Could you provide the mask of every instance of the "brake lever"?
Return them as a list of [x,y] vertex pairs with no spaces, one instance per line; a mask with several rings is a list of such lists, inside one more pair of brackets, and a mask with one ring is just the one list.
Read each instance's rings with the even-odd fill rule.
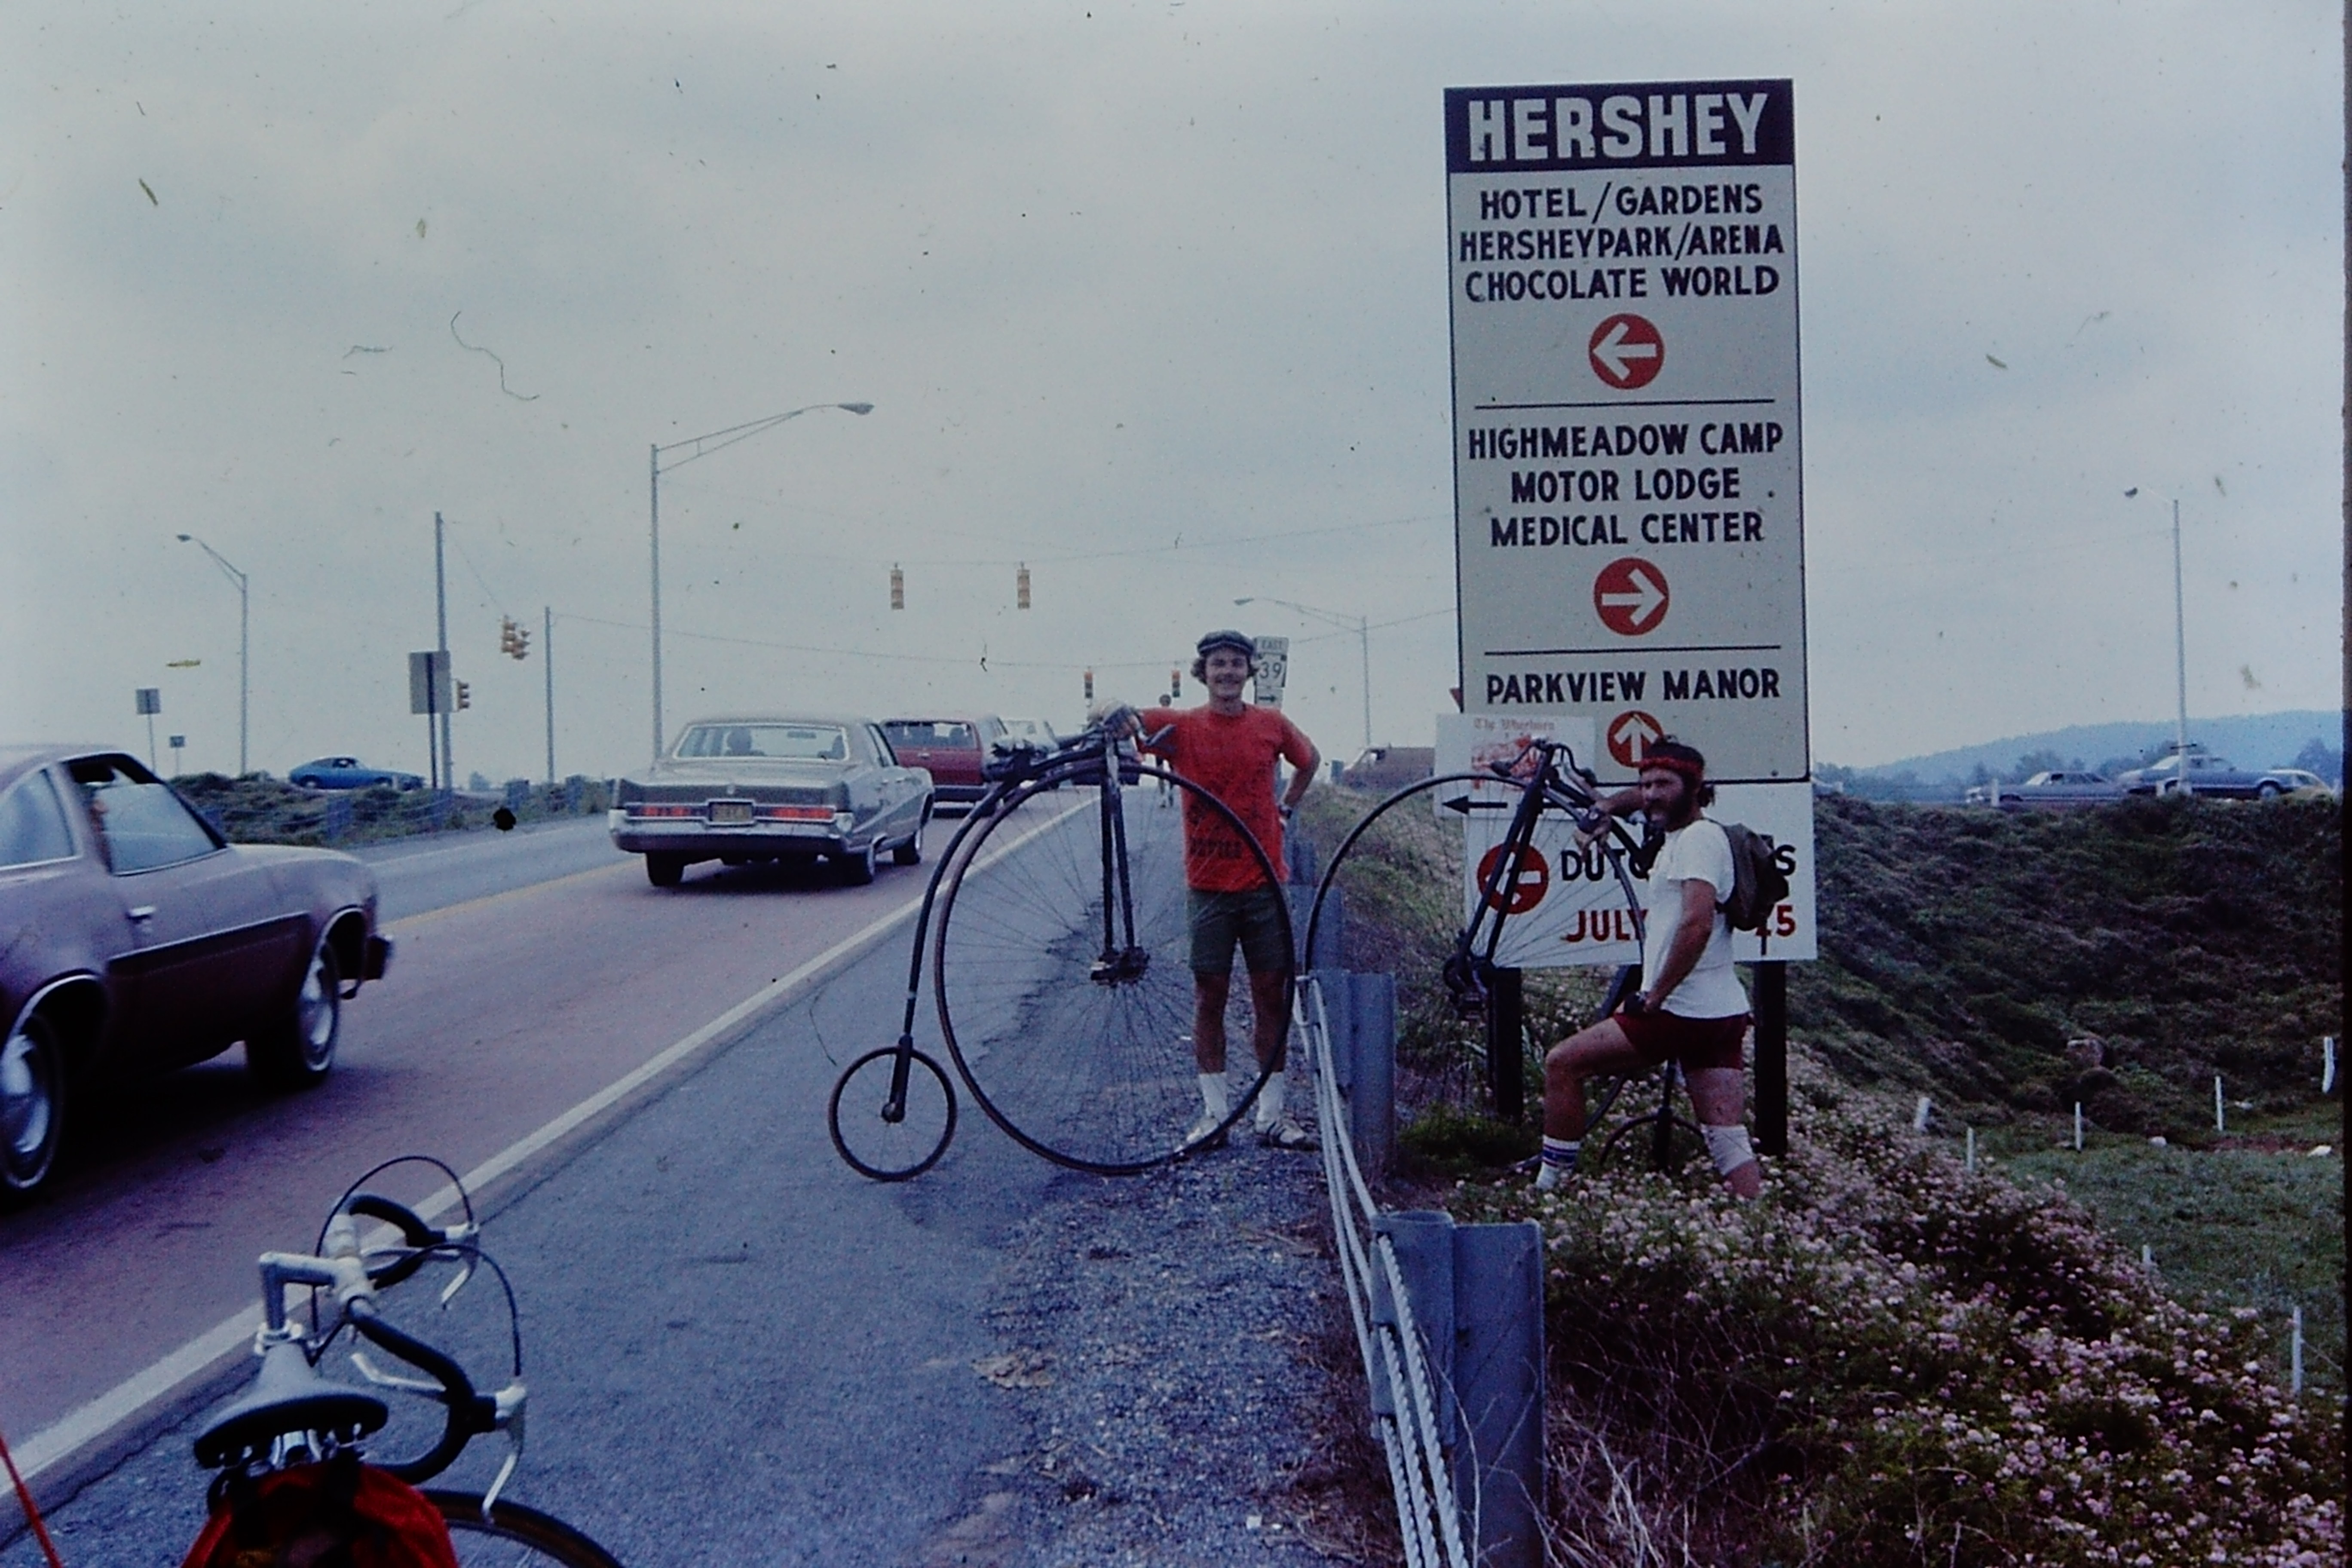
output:
[[408,1377],[387,1372],[375,1365],[362,1351],[353,1350],[348,1358],[364,1380],[376,1386],[418,1394],[440,1403],[446,1403],[446,1391],[437,1383],[423,1379]]
[[489,1521],[491,1509],[519,1464],[525,1444],[527,1387],[519,1377],[492,1396],[494,1428],[509,1437],[509,1450],[482,1497],[482,1510],[486,1524]]

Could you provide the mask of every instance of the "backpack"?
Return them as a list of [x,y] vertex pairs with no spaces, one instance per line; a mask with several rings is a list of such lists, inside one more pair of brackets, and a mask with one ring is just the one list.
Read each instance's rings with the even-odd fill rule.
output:
[[1734,868],[1734,884],[1729,896],[1719,904],[1731,929],[1763,931],[1775,908],[1789,896],[1790,886],[1787,868],[1780,863],[1784,852],[1769,835],[1758,833],[1739,823],[1718,823],[1727,839]]

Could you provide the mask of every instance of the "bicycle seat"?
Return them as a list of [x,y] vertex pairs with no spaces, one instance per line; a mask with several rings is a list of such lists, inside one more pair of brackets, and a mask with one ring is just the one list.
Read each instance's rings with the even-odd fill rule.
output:
[[208,1424],[194,1441],[195,1458],[205,1468],[217,1469],[247,1458],[264,1456],[277,1437],[316,1431],[350,1442],[381,1429],[389,1418],[385,1402],[363,1390],[329,1383],[315,1371],[299,1344],[282,1341],[265,1349],[261,1370],[251,1389]]

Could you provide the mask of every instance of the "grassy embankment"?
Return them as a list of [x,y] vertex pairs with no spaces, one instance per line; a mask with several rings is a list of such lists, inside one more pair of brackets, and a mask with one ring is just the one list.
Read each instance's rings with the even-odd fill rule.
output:
[[233,842],[343,847],[428,833],[468,830],[490,826],[497,808],[508,805],[519,825],[566,816],[594,815],[607,809],[609,790],[604,782],[575,776],[556,786],[511,780],[499,800],[464,795],[437,799],[431,791],[397,791],[386,785],[354,791],[323,792],[302,789],[262,773],[234,778],[209,773],[174,778],[173,786]]
[[[1457,911],[1458,837],[1423,812],[1401,814],[1349,881],[1349,963],[1401,974],[1401,1076],[1423,1112],[1404,1139],[1427,1177],[1466,1176],[1449,1201],[1467,1217],[1535,1217],[1550,1237],[1557,1554],[1563,1562],[1643,1560],[1640,1543],[1731,1561],[2044,1562],[2248,1560],[2291,1562],[2303,1547],[2341,1552],[2342,1165],[2305,1151],[2342,1141],[2340,1101],[2317,1097],[2317,1037],[2340,1013],[2337,817],[2326,803],[2145,803],[2093,814],[2027,817],[1823,801],[1817,828],[1824,959],[1792,974],[1796,1150],[1757,1209],[1730,1211],[1703,1169],[1682,1186],[1632,1174],[1585,1181],[1572,1199],[1541,1205],[1493,1166],[1531,1142],[1532,1129],[1480,1123],[1448,1060],[1465,1031],[1428,983]],[[1530,1008],[1551,1037],[1593,999],[1590,976],[1530,976]],[[2284,1395],[2285,1306],[2304,1306],[2313,1394]],[[1327,798],[1318,833],[1329,845],[1364,803]],[[2211,1131],[2212,1072],[2238,1102],[2226,1137]],[[1971,1176],[1956,1157],[1962,1127],[1977,1126],[1984,1162]],[[1919,1093],[1940,1107],[1927,1138],[1906,1125]],[[2066,1136],[2078,1097],[2094,1129],[2081,1154]]]

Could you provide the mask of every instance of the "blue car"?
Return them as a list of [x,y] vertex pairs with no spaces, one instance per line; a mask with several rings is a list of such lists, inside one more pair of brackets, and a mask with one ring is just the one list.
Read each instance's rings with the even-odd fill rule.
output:
[[422,789],[425,782],[420,775],[369,766],[352,755],[315,759],[292,769],[288,779],[295,785],[320,789],[354,789],[385,785],[404,790]]

